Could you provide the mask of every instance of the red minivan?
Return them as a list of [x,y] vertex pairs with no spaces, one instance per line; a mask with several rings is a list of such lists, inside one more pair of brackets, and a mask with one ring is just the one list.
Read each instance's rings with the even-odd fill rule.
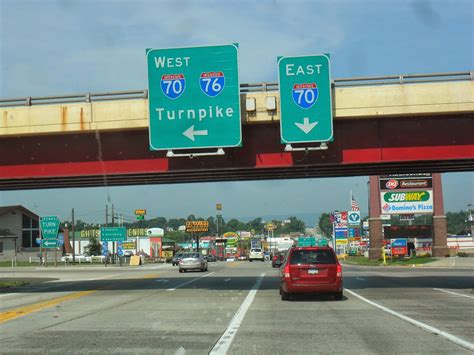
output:
[[315,294],[324,293],[330,293],[334,294],[336,300],[342,300],[343,292],[343,286],[342,267],[337,258],[332,248],[327,247],[295,247],[289,250],[285,260],[280,269],[280,294],[282,300],[289,300],[291,295],[297,293]]

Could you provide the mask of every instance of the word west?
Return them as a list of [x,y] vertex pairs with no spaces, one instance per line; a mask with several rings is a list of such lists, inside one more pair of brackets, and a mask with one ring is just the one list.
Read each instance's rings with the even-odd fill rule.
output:
[[179,119],[177,120],[186,119],[197,119],[201,121],[208,118],[232,118],[234,114],[234,109],[230,107],[225,108],[225,109],[217,105],[218,106],[209,106],[209,109],[200,108],[196,110],[192,109],[183,110],[185,109],[173,110],[165,110],[165,108],[156,108],[156,112],[158,112],[158,117],[159,121],[165,119],[172,120]]
[[156,57],[154,58],[156,69],[162,68],[171,68],[188,67],[189,63],[190,57],[177,57],[175,58],[162,56],[164,57]]

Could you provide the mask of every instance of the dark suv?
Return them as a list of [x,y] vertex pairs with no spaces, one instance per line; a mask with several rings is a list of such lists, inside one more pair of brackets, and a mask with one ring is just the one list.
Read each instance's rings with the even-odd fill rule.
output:
[[172,266],[176,266],[178,265],[180,260],[182,259],[183,255],[183,253],[177,253],[173,256],[172,261]]
[[343,286],[342,267],[337,258],[332,248],[328,247],[296,247],[289,250],[280,271],[280,294],[282,300],[289,300],[292,294],[301,293],[312,294],[329,293],[334,294],[336,300],[342,300],[343,292]]

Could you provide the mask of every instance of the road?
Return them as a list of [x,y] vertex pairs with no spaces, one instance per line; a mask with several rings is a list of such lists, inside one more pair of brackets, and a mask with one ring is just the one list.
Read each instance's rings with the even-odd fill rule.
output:
[[345,298],[335,302],[330,296],[298,297],[290,302],[281,302],[278,291],[278,269],[272,269],[270,263],[220,262],[210,263],[209,271],[180,274],[170,265],[153,265],[136,268],[76,268],[2,271],[0,278],[40,278],[43,282],[0,293],[0,353],[132,353],[175,354],[275,354],[424,353],[455,354],[471,353],[468,347],[474,348],[474,278],[472,270],[450,269],[398,269],[344,266]]

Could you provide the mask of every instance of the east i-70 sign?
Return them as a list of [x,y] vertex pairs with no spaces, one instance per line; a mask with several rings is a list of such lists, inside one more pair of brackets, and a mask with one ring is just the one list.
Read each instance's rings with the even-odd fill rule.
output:
[[240,99],[240,90],[238,74],[238,47],[235,43],[230,45],[163,49],[151,49],[147,51],[147,59],[149,90],[149,111],[150,115],[149,134],[149,145],[151,150],[160,150],[235,147],[241,146],[242,137],[241,128]]
[[331,141],[333,137],[333,125],[329,55],[315,55],[313,56],[283,57],[278,58],[279,76],[280,106],[281,119],[280,123],[282,143],[306,143]]

